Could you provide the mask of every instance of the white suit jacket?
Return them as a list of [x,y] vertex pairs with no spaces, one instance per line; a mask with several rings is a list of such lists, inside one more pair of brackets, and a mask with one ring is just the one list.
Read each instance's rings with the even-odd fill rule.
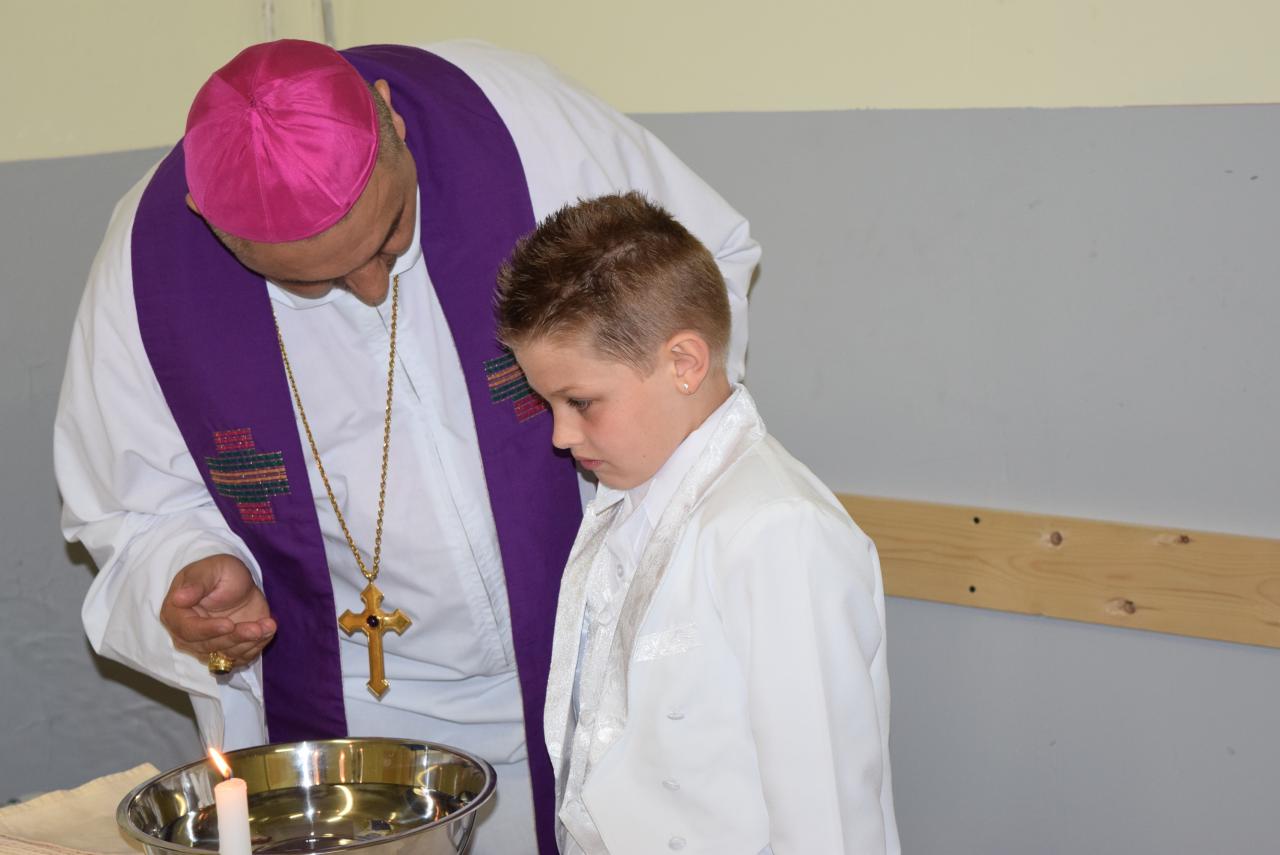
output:
[[742,388],[657,524],[622,605],[597,713],[574,730],[571,695],[580,638],[586,577],[618,505],[597,512],[589,506],[562,583],[545,722],[549,749],[562,793],[573,750],[587,751],[590,764],[581,794],[590,819],[583,825],[565,811],[566,828],[590,855],[679,851],[712,855],[815,855],[899,853],[888,752],[889,692],[885,646],[883,588],[875,549],[823,483],[768,436],[749,394]]

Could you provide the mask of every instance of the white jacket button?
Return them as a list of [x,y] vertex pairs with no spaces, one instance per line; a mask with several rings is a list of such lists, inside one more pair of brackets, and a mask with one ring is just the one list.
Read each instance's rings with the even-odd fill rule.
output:
[[674,710],[667,713],[667,718],[674,721],[682,720],[685,717],[683,712],[678,710]]
[[680,850],[684,848],[686,844],[686,840],[682,837],[676,836],[672,836],[668,842],[668,845],[671,850]]
[[667,779],[662,782],[662,784],[665,788],[671,791],[678,791],[682,788],[679,782],[674,779]]

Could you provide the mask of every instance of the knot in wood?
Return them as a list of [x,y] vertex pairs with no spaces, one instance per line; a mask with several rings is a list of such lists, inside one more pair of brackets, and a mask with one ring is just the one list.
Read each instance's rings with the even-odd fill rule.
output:
[[1137,607],[1133,600],[1125,598],[1114,598],[1108,602],[1106,607],[1107,611],[1113,614],[1119,614],[1132,615],[1136,613]]

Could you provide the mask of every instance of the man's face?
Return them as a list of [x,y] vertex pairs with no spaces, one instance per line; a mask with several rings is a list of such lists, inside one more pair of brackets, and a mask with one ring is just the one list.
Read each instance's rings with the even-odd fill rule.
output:
[[602,484],[617,489],[630,489],[650,479],[683,441],[688,432],[676,383],[661,358],[656,369],[645,376],[629,365],[600,356],[594,349],[577,343],[538,338],[513,350],[532,387],[549,403],[554,418],[553,445],[571,452],[581,467],[594,473]]
[[388,157],[379,159],[365,189],[345,219],[315,237],[287,243],[267,243],[245,242],[232,249],[243,264],[291,292],[306,297],[321,297],[335,287],[347,289],[367,305],[381,305],[389,291],[390,273],[398,257],[410,248],[415,230],[416,212],[416,171],[412,157],[406,149]]

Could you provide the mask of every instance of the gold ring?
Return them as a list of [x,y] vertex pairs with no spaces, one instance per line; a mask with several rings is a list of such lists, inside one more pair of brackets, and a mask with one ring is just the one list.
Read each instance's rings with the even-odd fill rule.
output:
[[207,663],[208,669],[211,674],[218,675],[223,675],[227,674],[232,670],[233,664],[232,660],[227,656],[220,652],[213,652],[208,655]]

